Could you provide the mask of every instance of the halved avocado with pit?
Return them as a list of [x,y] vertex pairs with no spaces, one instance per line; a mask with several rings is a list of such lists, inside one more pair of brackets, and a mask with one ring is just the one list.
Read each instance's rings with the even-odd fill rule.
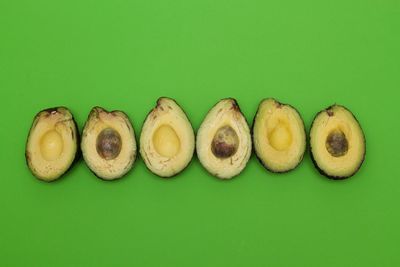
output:
[[311,155],[315,166],[321,174],[333,179],[344,179],[353,176],[360,168],[364,160],[366,151],[366,143],[363,131],[359,123],[353,114],[345,107],[338,105],[333,105],[322,111],[317,114],[313,121],[310,133],[310,141]]
[[197,133],[196,149],[198,157],[201,163],[208,172],[217,177],[223,179],[229,179],[239,174],[245,167],[251,155],[251,137],[249,128],[247,122],[240,109],[235,99],[231,98],[227,98],[220,101],[210,110],[204,119]]
[[295,168],[299,165],[303,158],[306,147],[306,135],[303,121],[298,111],[290,105],[281,103],[274,99],[271,98],[261,101],[254,119],[253,126],[253,142],[255,151],[258,158],[265,168],[273,172],[282,173],[287,172]]
[[193,157],[195,142],[194,132],[191,124],[185,113],[174,99],[162,97],[157,100],[156,105],[147,116],[143,126],[140,138],[140,153],[148,169],[154,173],[161,177],[171,177],[181,172],[189,163]]
[[33,122],[28,136],[25,155],[28,166],[31,171],[38,179],[49,182],[60,178],[72,165],[77,155],[79,134],[72,113],[65,107],[56,107],[41,111],[36,115]]
[[94,107],[91,111],[85,124],[82,135],[81,146],[83,157],[87,165],[94,174],[98,177],[105,180],[114,180],[123,177],[132,167],[137,155],[137,149],[134,130],[128,117],[124,112],[116,110],[110,112],[100,107]]

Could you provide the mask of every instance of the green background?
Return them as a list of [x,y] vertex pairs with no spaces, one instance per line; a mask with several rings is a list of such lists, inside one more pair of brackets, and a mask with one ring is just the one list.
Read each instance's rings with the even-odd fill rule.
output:
[[[122,0],[20,1],[2,0],[0,4],[0,82],[1,102],[0,249],[0,266],[352,266],[400,266],[400,225],[399,116],[400,62],[400,0],[278,1],[236,0],[166,1],[158,0],[126,1]],[[26,167],[24,156],[25,141],[34,115],[43,108],[64,105],[72,109],[80,129],[93,105],[99,105],[109,109],[121,109],[131,117],[138,138],[144,118],[160,95],[175,98],[188,115],[196,131],[206,113],[220,98],[235,97],[247,119],[251,123],[260,99],[272,96],[299,109],[308,130],[315,113],[335,102],[349,107],[359,120],[367,137],[367,157],[359,173],[353,178],[343,181],[331,181],[319,175],[313,166],[308,152],[299,169],[280,176],[266,172],[253,155],[242,174],[230,181],[221,181],[208,174],[195,157],[185,171],[173,179],[162,179],[149,172],[141,159],[137,160],[132,171],[123,179],[115,182],[105,182],[96,178],[81,160],[61,181],[49,184],[36,180]]]

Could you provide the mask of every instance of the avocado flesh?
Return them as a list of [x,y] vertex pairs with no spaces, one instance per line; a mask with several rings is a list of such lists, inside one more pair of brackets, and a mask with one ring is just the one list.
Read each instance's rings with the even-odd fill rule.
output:
[[281,103],[274,99],[271,98],[261,101],[253,123],[253,142],[255,151],[258,158],[265,168],[273,172],[281,173],[289,171],[297,167],[303,158],[306,147],[306,135],[303,121],[296,109],[289,105]]
[[201,163],[208,172],[217,177],[223,179],[229,179],[239,174],[245,167],[251,155],[251,139],[249,127],[235,99],[227,98],[220,101],[210,110],[204,119],[197,133],[196,149],[198,157]]
[[113,111],[109,112],[101,107],[94,107],[91,111],[85,124],[82,135],[81,146],[83,157],[87,165],[96,176],[105,180],[113,180],[123,177],[132,167],[137,155],[137,149],[134,130],[130,121],[127,115],[120,111]]
[[182,171],[189,163],[193,157],[195,142],[194,132],[191,124],[186,115],[179,105],[172,99],[166,97],[158,98],[156,107],[152,109],[147,116],[143,126],[140,138],[140,153],[148,169],[155,174],[161,177],[170,177],[175,175]]
[[26,146],[26,158],[28,166],[31,171],[38,179],[49,182],[57,179],[63,175],[72,165],[77,154],[78,142],[78,131],[72,114],[66,107],[57,107],[40,111],[35,117],[30,130]]
[[318,113],[314,119],[310,132],[310,139],[311,155],[315,166],[321,174],[333,179],[344,179],[353,176],[359,169],[363,163],[366,151],[366,146],[364,134],[359,123],[352,113],[344,107],[339,105],[334,105]]

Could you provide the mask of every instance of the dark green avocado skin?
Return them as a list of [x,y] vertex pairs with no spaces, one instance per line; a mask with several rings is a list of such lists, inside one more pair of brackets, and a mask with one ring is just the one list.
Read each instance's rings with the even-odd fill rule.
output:
[[47,108],[42,110],[37,113],[33,120],[33,122],[27,136],[26,141],[25,148],[27,145],[28,139],[32,128],[36,126],[35,121],[39,114],[43,112],[52,113],[50,112],[55,112],[60,108],[68,109],[72,116],[72,121],[75,126],[77,130],[76,132],[77,134],[78,135],[74,136],[76,147],[77,145],[77,150],[74,156],[74,160],[73,161],[69,167],[65,172],[60,174],[59,177],[53,180],[44,180],[38,177],[33,173],[29,167],[29,155],[28,157],[26,149],[25,151],[25,158],[26,164],[30,172],[40,181],[48,183],[54,183],[64,177],[73,167],[80,159],[82,155],[81,153],[80,146],[79,147],[80,140],[79,129],[75,120],[72,112],[67,107],[63,106],[59,106],[57,107]]
[[100,180],[108,183],[115,183],[117,181],[122,180],[121,178],[128,175],[132,170],[133,169],[133,165],[132,167],[128,172],[123,175],[120,176],[116,178],[109,180],[110,179],[105,179],[99,176],[91,169],[86,165],[88,164],[85,164],[92,174]]
[[292,171],[298,167],[304,159],[304,155],[307,149],[308,144],[307,143],[307,134],[306,130],[305,131],[305,137],[304,141],[306,144],[305,148],[297,165],[296,165],[292,168],[285,171],[277,171],[272,168],[262,161],[257,152],[255,148],[254,141],[254,128],[256,117],[258,113],[261,103],[265,100],[269,99],[273,99],[279,104],[288,106],[294,109],[299,115],[302,121],[304,129],[305,129],[306,129],[305,125],[304,121],[299,111],[293,106],[289,104],[279,102],[279,101],[274,98],[265,98],[260,101],[260,102],[255,115],[254,115],[251,129],[251,133],[253,150],[255,152],[256,156],[257,159],[266,170],[272,173],[279,174],[284,174]]
[[[367,150],[365,134],[361,126],[361,125],[356,117],[350,110],[343,106],[340,106],[350,112],[360,126],[363,135],[363,139],[365,148],[363,156],[361,161],[357,168],[351,174],[347,176],[339,176],[331,175],[327,173],[322,169],[319,167],[317,162],[316,161],[312,151],[311,142],[311,134],[309,137],[310,151],[311,159],[315,167],[320,174],[330,179],[335,180],[344,180],[350,178],[356,174],[360,169],[365,159]],[[316,114],[311,125],[311,129],[313,128],[315,120],[321,113],[326,112],[336,105],[334,104],[330,106],[323,110],[322,110]]]

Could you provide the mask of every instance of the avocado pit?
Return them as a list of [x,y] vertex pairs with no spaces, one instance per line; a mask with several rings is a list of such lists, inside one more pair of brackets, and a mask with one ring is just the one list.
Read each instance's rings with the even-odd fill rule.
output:
[[345,135],[341,130],[337,129],[336,129],[331,132],[330,133],[327,138],[325,143],[327,151],[334,157],[340,157],[346,155],[346,154],[348,150],[348,141]]
[[115,130],[112,128],[108,127],[108,128],[103,129],[98,136],[96,142],[96,148],[97,152],[103,159],[107,160],[111,160],[116,158],[120,153],[122,146],[122,142],[120,134]]
[[222,159],[231,157],[232,156],[237,152],[239,144],[239,139],[237,134],[235,130],[230,126],[226,125],[218,129],[212,141],[211,146],[212,153],[218,158],[222,158]]

